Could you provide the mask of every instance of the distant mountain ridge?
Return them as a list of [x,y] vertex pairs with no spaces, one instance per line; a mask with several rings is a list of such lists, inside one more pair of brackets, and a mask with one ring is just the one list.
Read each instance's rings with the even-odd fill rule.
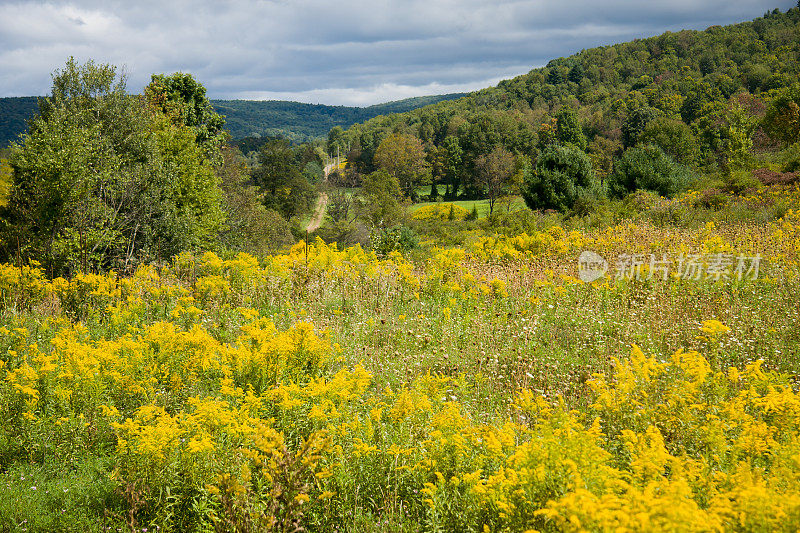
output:
[[333,106],[282,101],[211,100],[217,112],[226,116],[226,125],[234,139],[257,136],[281,137],[300,142],[324,136],[335,126],[346,127],[386,114],[406,112],[443,101],[456,99],[466,96],[466,92],[442,95],[424,96],[389,102],[366,107]]
[[12,141],[16,139],[19,135],[27,130],[27,121],[35,114],[38,109],[38,97],[6,97],[0,99],[0,148],[5,147]]
[[[295,141],[302,142],[327,135],[331,128],[338,126],[345,128],[384,114],[405,112],[447,100],[462,98],[467,93],[450,94],[418,97],[389,102],[366,107],[333,106],[285,101],[211,100],[217,112],[226,116],[227,127],[234,139],[257,136],[283,137]],[[6,146],[27,129],[27,122],[38,109],[38,97],[0,97],[0,147]]]

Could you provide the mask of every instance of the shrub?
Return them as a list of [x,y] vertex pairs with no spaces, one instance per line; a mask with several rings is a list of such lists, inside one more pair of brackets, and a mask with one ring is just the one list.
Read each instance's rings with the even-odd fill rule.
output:
[[687,168],[678,164],[657,146],[653,145],[647,145],[628,149],[617,163],[614,173],[609,177],[608,183],[609,191],[613,196],[622,197],[631,192],[641,189],[657,192],[661,195],[670,197],[687,189],[693,178]]
[[418,234],[411,228],[404,226],[394,226],[394,227],[377,230],[373,232],[370,238],[370,247],[379,256],[385,256],[395,251],[404,253],[417,247],[420,239]]
[[784,172],[795,172],[800,171],[800,142],[797,142],[787,148],[781,155],[781,170]]
[[739,194],[746,190],[759,188],[761,184],[760,180],[754,176],[752,172],[745,170],[739,170],[730,173],[724,177],[724,187],[725,191],[736,194]]
[[588,156],[576,147],[551,145],[546,147],[539,156],[535,168],[526,170],[523,179],[522,193],[528,207],[532,209],[554,209],[562,212],[571,209],[578,198],[597,194],[595,176]]

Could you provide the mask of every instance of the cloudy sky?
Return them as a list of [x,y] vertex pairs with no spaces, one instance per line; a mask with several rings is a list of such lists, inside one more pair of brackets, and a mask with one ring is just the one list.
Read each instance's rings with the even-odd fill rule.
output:
[[341,105],[366,105],[420,95],[467,91],[486,87],[582,49],[688,28],[696,29],[753,19],[778,6],[782,11],[797,4],[795,0],[401,0],[258,0],[142,0],[0,1],[0,96],[44,95],[50,91],[50,73],[63,65],[69,56],[117,65],[127,72],[131,91],[140,91],[152,73],[191,72],[206,86],[211,98],[274,99]]

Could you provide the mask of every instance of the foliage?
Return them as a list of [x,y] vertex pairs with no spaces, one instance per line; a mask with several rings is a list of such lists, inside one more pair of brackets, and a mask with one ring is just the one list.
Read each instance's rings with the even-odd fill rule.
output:
[[561,144],[571,144],[582,150],[586,150],[587,141],[582,131],[576,114],[574,110],[565,106],[559,112],[556,117],[556,137]]
[[19,136],[25,132],[28,126],[28,122],[36,113],[38,109],[38,102],[36,97],[14,97],[10,98],[0,98],[0,148],[7,146],[13,141],[17,140]]
[[639,107],[630,113],[622,125],[622,138],[624,147],[628,147],[635,146],[639,141],[647,126],[654,120],[662,116],[663,112],[661,110],[650,107]]
[[141,99],[126,94],[124,79],[118,79],[114,67],[89,62],[81,67],[70,58],[65,68],[54,75],[52,95],[41,102],[41,113],[31,121],[31,131],[13,146],[10,162],[15,178],[8,205],[4,212],[4,256],[25,260],[32,257],[43,262],[52,274],[94,267],[127,269],[143,260],[170,257],[183,249],[212,246],[222,219],[216,177],[204,153],[196,143],[193,132],[185,126],[172,124],[146,107]]
[[416,194],[415,190],[417,185],[429,183],[430,179],[430,173],[421,142],[416,137],[402,134],[395,134],[386,136],[375,151],[375,163],[378,168],[387,172],[397,179],[404,193],[412,197]]
[[532,209],[554,209],[560,211],[565,211],[571,209],[579,197],[593,194],[596,185],[594,175],[589,158],[578,147],[550,145],[541,152],[534,168],[526,169],[523,180],[522,193],[528,207]]
[[800,171],[800,141],[788,147],[781,155],[781,170],[784,172],[796,172]]
[[617,164],[614,173],[609,177],[608,184],[609,191],[613,196],[620,197],[639,189],[656,192],[661,195],[670,197],[687,189],[692,180],[692,176],[686,168],[676,163],[657,146],[653,145],[645,145],[627,149]]
[[144,90],[145,97],[164,114],[177,123],[187,126],[195,132],[197,144],[202,147],[207,157],[214,158],[218,155],[224,140],[224,133],[225,119],[216,113],[207,97],[205,88],[190,74],[178,72],[169,76],[157,74],[152,75],[151,82]]
[[395,225],[402,218],[401,205],[403,194],[398,179],[386,171],[378,170],[365,177],[360,194],[356,201],[356,207],[359,217],[369,223],[372,227],[383,228]]
[[276,210],[285,218],[303,214],[310,210],[317,195],[313,187],[303,175],[295,160],[295,155],[287,141],[279,139],[273,139],[264,144],[261,148],[258,155],[258,165],[253,171],[253,181],[259,188],[263,195],[265,207]]
[[263,203],[263,197],[256,186],[250,184],[250,177],[243,159],[236,149],[228,147],[223,150],[223,163],[218,172],[221,178],[220,188],[223,194],[223,207],[226,223],[220,234],[220,242],[226,249],[238,252],[246,251],[258,255],[265,255],[269,252],[293,244],[294,240],[287,222],[277,211],[267,209]]
[[13,182],[13,172],[11,167],[7,160],[0,158],[0,208],[4,207],[8,204],[8,199]]
[[475,172],[473,180],[474,185],[478,188],[489,201],[490,214],[493,213],[496,201],[502,196],[515,193],[515,188],[516,163],[513,155],[501,146],[497,146],[490,153],[480,156],[475,162]]
[[669,156],[678,163],[688,166],[692,166],[696,163],[699,156],[699,151],[697,145],[697,140],[689,126],[679,120],[662,117],[658,117],[647,123],[638,139],[643,145],[650,144],[658,146]]
[[378,257],[385,257],[394,252],[403,254],[417,247],[420,239],[414,230],[406,226],[399,225],[387,228],[381,228],[374,230],[370,237],[370,249],[374,251]]
[[764,125],[767,131],[776,139],[786,144],[791,144],[800,142],[800,84],[795,84],[779,93],[773,100],[764,119]]

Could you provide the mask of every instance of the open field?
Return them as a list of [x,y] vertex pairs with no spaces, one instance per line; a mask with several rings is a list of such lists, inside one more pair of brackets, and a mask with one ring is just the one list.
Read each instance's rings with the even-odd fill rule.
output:
[[[607,529],[788,530],[800,525],[800,396],[797,391],[800,350],[800,215],[792,210],[771,224],[709,223],[697,230],[632,222],[592,231],[551,230],[517,237],[483,237],[463,249],[429,249],[413,263],[396,254],[381,259],[357,247],[341,250],[318,241],[260,261],[244,254],[224,260],[212,254],[178,256],[170,266],[142,268],[132,278],[88,274],[48,282],[37,268],[4,266],[0,270],[1,321],[0,406],[4,423],[0,431],[0,530],[96,531],[104,527],[140,531],[287,531],[298,525],[312,531],[498,531]],[[608,275],[589,284],[578,279],[578,255],[589,248],[610,261]],[[667,276],[643,266],[615,274],[623,253],[674,259]],[[698,280],[680,276],[678,260],[697,254]],[[717,258],[731,258],[727,273],[713,274]]]
[[[460,200],[446,203],[454,204],[463,208],[470,212],[476,207],[478,214],[478,218],[484,218],[488,216],[490,211],[488,200]],[[495,210],[500,211],[514,211],[525,207],[524,202],[520,197],[514,197],[510,199],[499,200],[495,206]],[[410,205],[409,212],[413,214],[417,210],[423,207],[436,204],[436,202],[420,202]]]

